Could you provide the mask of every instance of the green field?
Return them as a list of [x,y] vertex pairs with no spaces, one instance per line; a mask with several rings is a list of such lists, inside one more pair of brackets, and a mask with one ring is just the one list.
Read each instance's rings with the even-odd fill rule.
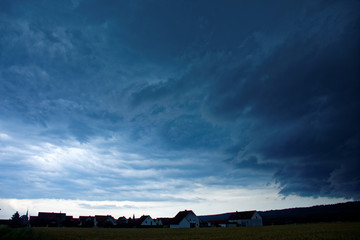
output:
[[142,239],[148,240],[157,239],[186,240],[206,240],[239,239],[244,240],[253,239],[264,240],[269,239],[273,240],[280,239],[305,239],[309,240],[326,239],[342,239],[347,240],[356,239],[360,239],[360,222],[355,223],[328,223],[306,224],[292,225],[272,226],[240,228],[211,228],[189,229],[96,229],[74,228],[32,228],[18,229],[0,228],[0,240],[13,239],[38,239],[45,240],[50,239],[54,240],[61,239],[71,239],[76,240],[85,239],[89,240],[96,239],[125,239],[123,240]]

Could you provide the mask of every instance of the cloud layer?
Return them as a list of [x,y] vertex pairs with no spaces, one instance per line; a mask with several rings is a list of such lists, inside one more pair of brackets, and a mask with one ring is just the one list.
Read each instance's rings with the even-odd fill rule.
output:
[[359,199],[360,186],[359,171],[360,74],[359,3],[355,1],[277,1],[273,2],[205,1],[110,1],[105,4],[98,1],[27,2],[1,1],[0,6],[0,108],[0,163],[1,169],[0,198],[53,198],[130,201],[200,201],[201,194],[186,199],[183,193],[201,191],[215,185],[222,188],[258,189],[275,183],[281,196],[292,196]]

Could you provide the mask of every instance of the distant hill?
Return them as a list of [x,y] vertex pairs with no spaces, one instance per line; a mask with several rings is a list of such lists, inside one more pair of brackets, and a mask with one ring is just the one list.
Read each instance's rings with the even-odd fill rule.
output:
[[360,201],[355,201],[353,202],[341,203],[337,204],[327,205],[322,205],[310,207],[296,208],[285,209],[281,210],[259,211],[258,213],[262,216],[263,220],[263,225],[275,225],[284,224],[305,223],[324,222],[347,221],[360,221],[359,217],[360,215]]

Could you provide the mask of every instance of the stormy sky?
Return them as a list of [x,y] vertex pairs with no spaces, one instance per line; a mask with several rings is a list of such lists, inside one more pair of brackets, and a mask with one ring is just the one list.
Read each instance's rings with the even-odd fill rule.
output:
[[69,211],[74,214],[88,213],[91,208],[98,214],[118,211],[119,215],[132,213],[170,216],[186,208],[202,214],[254,209],[268,209],[338,202],[360,199],[360,152],[360,2],[355,0],[310,1],[166,0],[95,0],[33,1],[3,0],[0,4],[0,171],[0,217],[10,217],[14,210],[50,211]]

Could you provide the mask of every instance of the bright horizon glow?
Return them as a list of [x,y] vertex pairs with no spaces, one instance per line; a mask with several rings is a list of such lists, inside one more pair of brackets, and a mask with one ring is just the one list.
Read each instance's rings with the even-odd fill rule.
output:
[[[259,200],[260,196],[254,197],[248,196],[242,197],[236,196],[231,199],[218,202],[210,202],[206,200],[202,202],[191,203],[171,202],[143,202],[121,201],[97,201],[77,200],[55,199],[0,199],[0,203],[3,208],[0,212],[0,219],[9,219],[17,210],[22,215],[29,211],[29,216],[37,216],[38,212],[61,212],[76,218],[80,216],[111,215],[117,219],[122,216],[128,218],[134,216],[139,217],[143,215],[149,215],[153,218],[166,217],[174,217],[178,212],[186,209],[194,211],[198,216],[203,215],[219,214],[229,212],[254,210],[259,211],[276,210],[281,209],[301,207],[309,207],[318,205],[335,204],[350,201],[343,199],[334,199],[320,198],[316,199],[310,198],[291,196],[284,199],[275,196],[265,199]],[[273,208],[266,208],[269,204]],[[231,201],[236,201],[236,203],[231,203]]]

